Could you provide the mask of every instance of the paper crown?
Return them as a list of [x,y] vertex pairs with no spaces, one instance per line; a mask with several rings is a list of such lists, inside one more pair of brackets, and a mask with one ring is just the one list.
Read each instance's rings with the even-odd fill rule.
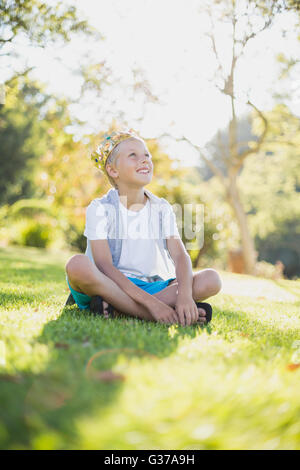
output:
[[105,166],[108,158],[112,150],[122,141],[132,137],[136,138],[141,139],[139,135],[131,128],[125,131],[115,131],[110,134],[104,134],[96,150],[91,153],[91,159],[94,163],[97,168],[105,172]]

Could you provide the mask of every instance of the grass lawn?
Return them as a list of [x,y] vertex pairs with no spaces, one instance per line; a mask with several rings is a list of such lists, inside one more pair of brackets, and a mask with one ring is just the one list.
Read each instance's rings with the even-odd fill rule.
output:
[[68,292],[64,271],[65,262],[71,253],[51,253],[41,249],[10,247],[0,249],[0,447],[6,449],[300,449],[300,402],[299,398],[300,360],[300,281],[272,280],[220,272],[223,282],[223,291],[210,299],[215,314],[209,327],[170,327],[128,318],[104,320],[74,306],[63,308]]

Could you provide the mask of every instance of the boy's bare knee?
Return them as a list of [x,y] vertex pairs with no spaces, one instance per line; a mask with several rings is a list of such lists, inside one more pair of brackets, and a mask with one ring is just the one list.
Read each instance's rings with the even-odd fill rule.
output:
[[86,269],[88,262],[90,261],[86,255],[82,254],[76,254],[71,257],[66,264],[65,269],[69,278],[69,276],[74,279],[79,278],[82,273],[84,269]]
[[220,277],[216,270],[211,268],[207,268],[194,275],[193,286],[193,295],[197,298],[202,295],[211,296],[215,295],[221,290],[222,286],[222,282]]
[[208,270],[207,268],[207,281],[209,286],[210,292],[211,290],[211,295],[215,295],[220,291],[222,287],[222,283],[221,278],[217,271],[209,268]]

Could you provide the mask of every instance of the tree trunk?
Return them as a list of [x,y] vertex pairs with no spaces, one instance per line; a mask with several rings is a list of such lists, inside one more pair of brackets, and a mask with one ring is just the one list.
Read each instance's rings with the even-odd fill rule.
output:
[[227,189],[227,199],[235,214],[240,230],[242,250],[244,262],[245,270],[247,274],[255,275],[255,266],[257,257],[257,253],[255,249],[254,242],[250,233],[248,225],[247,218],[240,200],[239,195],[236,178],[230,178],[231,185]]

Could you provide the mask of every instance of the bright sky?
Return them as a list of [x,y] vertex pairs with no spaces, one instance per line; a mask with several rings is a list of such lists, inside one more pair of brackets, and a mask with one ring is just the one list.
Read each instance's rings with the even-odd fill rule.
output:
[[[112,90],[103,89],[102,96],[97,98],[90,93],[85,102],[72,108],[80,118],[88,120],[88,130],[105,131],[114,111],[109,109],[109,100],[115,100],[118,109],[123,109],[131,127],[136,128],[144,138],[152,138],[166,131],[175,135],[185,135],[198,145],[204,145],[218,129],[224,127],[228,121],[231,109],[229,99],[223,97],[209,81],[215,66],[209,40],[202,35],[208,28],[207,17],[198,12],[201,0],[77,0],[76,5],[82,13],[105,37],[103,41],[75,40],[66,46],[43,48],[23,48],[25,57],[29,54],[28,63],[37,66],[32,75],[48,84],[48,91],[73,97],[78,96],[81,80],[76,71],[80,65],[105,61],[119,80]],[[261,36],[249,42],[245,59],[240,62],[235,81],[239,85],[238,94],[242,99],[248,91],[250,98],[260,109],[270,109],[274,103],[272,94],[285,88],[292,94],[291,107],[293,112],[300,115],[300,94],[296,76],[290,82],[278,81],[279,66],[274,55],[280,52],[299,58],[299,43],[290,32],[295,20],[293,14],[285,14],[270,31],[263,32]],[[160,104],[149,103],[145,107],[137,93],[132,101],[127,93],[128,85],[132,80],[132,68],[141,68],[145,79],[149,82],[152,93],[159,97]],[[185,144],[172,143],[164,139],[165,150],[188,166],[198,163],[198,155]],[[224,24],[216,30],[217,46],[223,63],[228,64],[231,46],[227,38],[228,26]],[[241,102],[237,104],[238,114],[249,110]],[[283,26],[289,31],[283,39],[279,32]],[[136,119],[142,117],[142,122],[137,123]],[[240,0],[241,7],[245,0]]]

